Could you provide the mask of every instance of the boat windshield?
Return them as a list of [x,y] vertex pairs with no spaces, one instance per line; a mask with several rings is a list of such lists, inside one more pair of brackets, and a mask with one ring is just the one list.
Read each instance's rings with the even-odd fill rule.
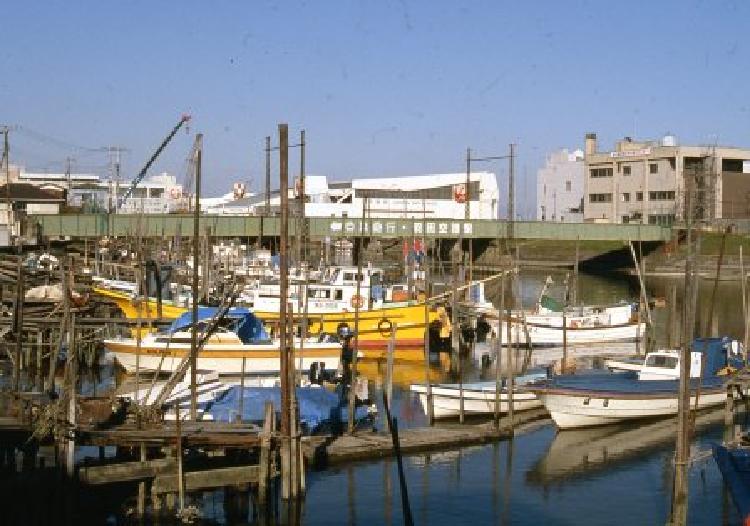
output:
[[656,355],[649,355],[646,359],[645,365],[649,367],[654,367],[670,369],[675,369],[678,363],[678,359],[676,356]]

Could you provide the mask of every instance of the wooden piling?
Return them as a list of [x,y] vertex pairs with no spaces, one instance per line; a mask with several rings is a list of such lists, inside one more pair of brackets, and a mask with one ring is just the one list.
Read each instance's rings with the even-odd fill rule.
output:
[[200,205],[202,158],[202,144],[203,134],[196,134],[194,146],[194,179],[195,189],[193,219],[192,260],[193,265],[192,272],[192,304],[191,309],[192,315],[190,361],[190,418],[195,422],[197,414],[197,370],[198,338],[198,313],[200,290],[199,277],[198,273],[200,262]]
[[502,350],[503,315],[505,300],[505,275],[500,278],[501,283],[500,300],[499,307],[497,312],[498,320],[498,331],[495,344],[496,351],[495,358],[495,389],[494,412],[494,425],[497,430],[500,424],[500,400],[502,388],[501,356]]

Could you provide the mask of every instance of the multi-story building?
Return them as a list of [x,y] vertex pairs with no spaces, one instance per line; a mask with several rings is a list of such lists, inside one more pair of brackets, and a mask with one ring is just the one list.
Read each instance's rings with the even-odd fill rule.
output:
[[585,176],[584,221],[622,223],[638,222],[667,225],[685,218],[686,189],[692,189],[694,216],[702,220],[750,218],[750,149],[722,146],[679,146],[674,136],[666,135],[659,141],[636,141],[628,137],[618,142],[612,151],[598,151],[596,134],[588,133],[585,140]]
[[[307,217],[362,217],[363,209],[368,216],[374,218],[426,218],[463,219],[467,210],[466,203],[466,173],[454,173],[386,178],[371,178],[342,182],[328,181],[325,176],[306,176],[305,181],[305,213]],[[499,190],[495,173],[483,172],[471,172],[468,195],[470,219],[498,219]],[[203,208],[208,213],[231,215],[257,215],[265,213],[265,193],[261,192],[246,198],[214,203]],[[280,204],[280,195],[277,189],[270,194],[269,205],[272,213],[278,212]],[[288,188],[290,200],[295,198],[295,188]]]
[[581,222],[583,218],[584,176],[584,152],[580,149],[570,152],[566,149],[562,149],[547,156],[546,165],[537,171],[537,197],[536,216],[538,221],[571,222]]

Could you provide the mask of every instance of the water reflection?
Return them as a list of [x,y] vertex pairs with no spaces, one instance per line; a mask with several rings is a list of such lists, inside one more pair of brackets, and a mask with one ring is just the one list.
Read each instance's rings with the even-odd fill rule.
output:
[[[676,434],[677,418],[663,420],[602,426],[586,429],[559,431],[550,445],[546,453],[527,474],[526,479],[529,483],[543,485],[567,483],[571,479],[588,476],[602,471],[614,469],[632,459],[658,451],[673,448]],[[723,421],[723,407],[696,415],[694,432],[699,435],[711,428],[719,428]]]

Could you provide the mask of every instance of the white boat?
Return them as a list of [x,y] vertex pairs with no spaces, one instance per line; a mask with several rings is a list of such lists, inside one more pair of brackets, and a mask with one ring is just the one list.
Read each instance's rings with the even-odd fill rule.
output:
[[542,293],[536,307],[529,312],[513,311],[510,317],[510,339],[507,330],[508,317],[504,315],[498,320],[498,310],[484,297],[484,283],[473,283],[469,291],[470,304],[475,310],[483,315],[491,329],[491,335],[496,335],[502,330],[503,345],[517,342],[525,346],[529,341],[533,347],[562,346],[565,339],[569,346],[614,342],[634,341],[644,336],[647,324],[638,322],[633,305],[629,303],[621,303],[613,305],[565,307]]
[[[256,374],[278,374],[280,369],[279,339],[268,339],[259,320],[246,309],[232,309],[226,319],[226,324],[211,333],[197,357],[197,368],[216,372],[223,375]],[[172,323],[168,331],[143,335],[139,344],[136,338],[120,338],[104,340],[105,348],[112,353],[119,364],[129,373],[135,372],[137,368],[144,371],[174,372],[191,349],[191,313],[186,313]],[[294,337],[292,344],[294,351],[294,366],[307,371],[314,362],[321,368],[333,370],[338,368],[342,344],[327,338],[308,338],[303,341]],[[202,338],[208,320],[213,316],[214,308],[201,307],[198,337]]]
[[[468,383],[463,385],[464,414],[469,415],[484,415],[493,414],[495,410],[495,396],[496,386],[494,381]],[[433,405],[433,414],[435,418],[445,418],[458,416],[460,412],[461,391],[458,384],[438,384],[431,386]],[[533,393],[513,390],[513,411],[521,411],[542,407],[541,403]],[[417,393],[426,414],[428,410],[427,389],[424,384],[414,384],[409,388],[412,392]],[[515,381],[518,386],[545,378],[545,374],[534,374],[518,377]],[[509,406],[509,398],[507,389],[503,387],[500,393],[500,412],[507,413]]]
[[[601,425],[636,419],[662,417],[677,414],[678,405],[679,352],[667,350],[648,353],[637,379],[622,374],[572,375],[558,377],[544,384],[530,387],[547,409],[558,428],[567,429]],[[711,338],[695,340],[691,357],[691,407],[700,409],[724,403],[727,397],[723,376],[716,376],[732,364],[739,364],[738,355],[732,351],[738,348],[727,339]]]

